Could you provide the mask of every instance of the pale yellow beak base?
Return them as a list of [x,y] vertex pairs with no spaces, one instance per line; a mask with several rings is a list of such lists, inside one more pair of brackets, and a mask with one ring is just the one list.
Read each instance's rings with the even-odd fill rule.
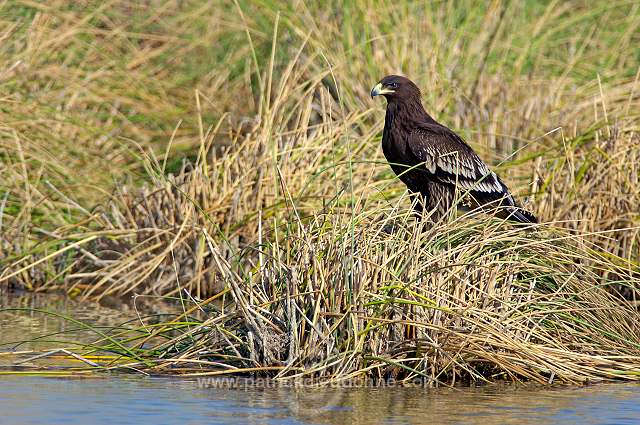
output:
[[388,89],[389,88],[384,88],[381,83],[379,83],[372,89],[371,94],[372,98],[379,95],[389,94],[394,93],[394,90]]

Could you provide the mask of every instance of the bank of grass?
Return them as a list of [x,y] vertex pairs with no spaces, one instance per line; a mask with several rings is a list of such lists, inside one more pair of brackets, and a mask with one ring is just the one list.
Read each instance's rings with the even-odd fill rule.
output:
[[[640,279],[640,140],[638,136],[638,6],[629,2],[551,4],[522,3],[399,5],[388,3],[336,2],[335,8],[274,2],[151,2],[136,7],[124,2],[70,7],[64,2],[13,8],[7,22],[2,81],[7,96],[0,109],[2,170],[0,284],[36,291],[63,291],[80,298],[141,294],[180,298],[187,314],[172,322],[116,331],[114,338],[82,351],[85,356],[97,347],[122,355],[128,366],[159,373],[233,373],[261,371],[284,379],[311,377],[326,382],[350,378],[424,378],[434,383],[507,380],[577,383],[595,380],[639,377],[640,342],[635,297]],[[425,88],[426,109],[462,133],[545,223],[525,230],[477,214],[430,226],[418,223],[409,213],[410,203],[382,157],[379,145],[384,105],[367,99],[370,86],[390,71],[408,74]]]

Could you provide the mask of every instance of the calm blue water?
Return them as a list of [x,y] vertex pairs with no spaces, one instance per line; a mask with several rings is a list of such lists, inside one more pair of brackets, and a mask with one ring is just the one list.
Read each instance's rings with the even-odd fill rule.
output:
[[102,378],[72,378],[0,377],[0,424],[132,424],[142,425],[181,424],[453,424],[610,424],[615,425],[640,424],[640,386],[627,384],[603,385],[577,389],[535,390],[505,388],[476,390],[446,391],[405,388],[330,390],[258,389],[250,390],[198,388],[198,382],[177,379],[117,376]]

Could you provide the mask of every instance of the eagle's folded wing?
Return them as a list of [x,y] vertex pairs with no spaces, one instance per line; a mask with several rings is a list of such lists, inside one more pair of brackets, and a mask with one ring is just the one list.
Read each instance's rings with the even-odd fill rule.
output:
[[494,206],[511,207],[509,213],[526,222],[534,222],[535,218],[530,214],[521,210],[510,193],[508,188],[500,179],[459,136],[449,129],[438,124],[423,124],[411,132],[408,142],[409,151],[415,157],[416,163],[424,164],[417,167],[423,172],[427,172],[433,179],[442,183],[456,186],[470,194],[473,201],[479,206],[490,204]]
[[411,152],[419,162],[424,164],[424,168],[438,181],[449,184],[457,184],[460,188],[474,192],[491,193],[498,195],[508,195],[508,188],[500,180],[496,174],[489,169],[472,149],[458,136],[447,128],[439,125],[423,125],[411,133],[408,145]]

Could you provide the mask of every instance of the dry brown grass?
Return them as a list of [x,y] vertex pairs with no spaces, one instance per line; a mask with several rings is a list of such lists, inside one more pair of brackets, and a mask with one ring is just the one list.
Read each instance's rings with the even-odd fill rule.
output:
[[[555,32],[545,33],[546,24],[563,22],[560,16],[541,15],[533,27],[545,34],[535,49],[508,59],[519,38],[503,29],[487,26],[470,45],[444,22],[389,7],[389,16],[432,37],[450,32],[452,37],[435,38],[428,57],[405,31],[389,36],[386,22],[371,21],[370,43],[361,44],[322,18],[324,10],[262,15],[247,5],[243,14],[219,16],[220,5],[190,4],[178,12],[157,12],[180,28],[171,38],[154,32],[137,36],[123,23],[118,1],[112,9],[94,12],[99,24],[72,24],[65,16],[83,16],[87,11],[40,12],[30,20],[35,32],[47,37],[64,27],[68,36],[51,39],[51,52],[84,52],[86,59],[64,83],[35,79],[42,101],[17,100],[0,116],[6,195],[1,205],[0,284],[40,291],[60,290],[87,297],[133,294],[172,296],[205,313],[197,325],[170,324],[148,332],[171,339],[152,348],[130,345],[159,371],[211,373],[192,362],[223,362],[230,368],[272,371],[285,380],[303,376],[328,381],[359,377],[426,379],[433,383],[500,379],[575,382],[638,377],[640,337],[635,306],[614,293],[633,298],[640,282],[639,211],[640,140],[637,130],[640,85],[624,55],[634,39],[631,31],[640,19],[632,12],[627,22],[610,12],[623,33],[603,75],[580,79],[578,74],[600,69],[591,52],[608,43],[607,39],[566,36],[571,54],[545,49]],[[427,228],[408,215],[409,203],[378,149],[383,107],[367,98],[369,84],[399,66],[426,87],[425,104],[448,125],[461,131],[545,223],[526,233],[482,216],[462,217]],[[195,36],[178,22],[210,13],[228,26],[193,26],[212,41],[235,47],[197,79],[169,88],[182,69],[204,42],[183,40]],[[34,91],[23,87],[40,67],[58,66],[51,75],[66,75],[59,57],[38,59],[34,53],[28,66],[10,77],[14,97]],[[495,23],[501,13],[498,2],[464,21],[468,32],[484,17]],[[106,53],[78,41],[96,25],[94,44],[110,43]],[[132,171],[143,178],[107,183]],[[594,16],[589,9],[580,9],[576,23]],[[125,66],[100,55],[128,58]],[[461,58],[468,58],[467,72],[459,71]],[[109,129],[120,131],[127,139],[114,138]],[[192,160],[178,165],[186,149]],[[49,133],[61,141],[48,144]]]

